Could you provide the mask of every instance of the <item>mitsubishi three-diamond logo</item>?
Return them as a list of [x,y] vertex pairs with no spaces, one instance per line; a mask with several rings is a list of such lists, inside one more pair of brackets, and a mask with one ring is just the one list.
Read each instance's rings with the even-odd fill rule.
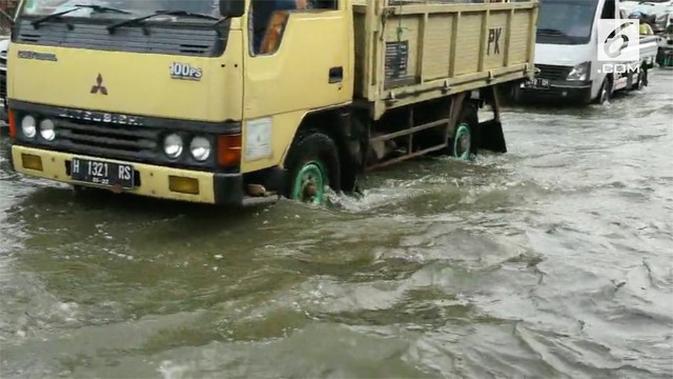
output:
[[101,74],[99,73],[96,79],[96,83],[91,89],[91,94],[96,94],[100,93],[103,95],[108,95],[108,91],[106,87],[102,84],[104,80]]

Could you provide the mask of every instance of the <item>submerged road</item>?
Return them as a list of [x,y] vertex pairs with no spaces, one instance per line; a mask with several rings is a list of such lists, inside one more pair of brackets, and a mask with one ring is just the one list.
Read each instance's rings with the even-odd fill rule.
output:
[[[363,198],[334,197],[334,207],[316,209],[285,201],[265,209],[227,210],[120,196],[104,193],[77,197],[66,187],[14,175],[7,160],[0,160],[0,377],[165,377],[260,378],[264,377],[361,378],[384,377],[672,377],[673,366],[673,72],[656,71],[646,91],[621,95],[609,105],[575,109],[509,107],[503,115],[511,153],[482,156],[470,164],[439,157],[411,162],[366,177]],[[0,141],[0,156],[6,156],[9,146],[6,138]]]

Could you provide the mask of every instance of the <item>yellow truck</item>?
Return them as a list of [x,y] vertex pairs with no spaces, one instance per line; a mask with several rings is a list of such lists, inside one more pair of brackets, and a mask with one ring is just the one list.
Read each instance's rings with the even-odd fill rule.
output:
[[[282,196],[309,203],[323,203],[326,189],[351,191],[360,173],[432,152],[446,153],[466,160],[480,148],[506,151],[499,116],[497,88],[532,76],[538,1],[465,2],[454,0],[244,0],[23,0],[13,29],[8,61],[8,101],[12,159],[15,170],[23,174],[68,183],[77,187],[98,187],[131,194],[211,204],[250,205],[271,202]],[[479,122],[478,109],[490,110],[494,118]]]

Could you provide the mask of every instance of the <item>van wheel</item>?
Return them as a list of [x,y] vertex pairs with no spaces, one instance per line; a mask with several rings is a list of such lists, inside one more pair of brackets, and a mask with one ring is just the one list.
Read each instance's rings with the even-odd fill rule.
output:
[[636,81],[633,85],[632,84],[631,90],[636,91],[642,90],[643,86],[643,74],[642,69],[638,74]]
[[641,68],[642,80],[640,84],[640,87],[641,89],[648,86],[649,84],[648,68]]
[[596,104],[603,105],[609,102],[610,99],[612,95],[612,83],[610,79],[606,77],[603,82],[600,89],[599,94],[595,101]]
[[312,132],[304,136],[300,135],[298,139],[293,145],[286,161],[286,167],[289,174],[287,187],[285,195],[290,199],[310,204],[319,205],[324,204],[326,197],[326,191],[328,186],[337,191],[340,190],[340,179],[341,175],[337,147],[333,140],[328,136],[319,132]]
[[455,129],[453,137],[449,144],[451,151],[451,156],[458,159],[465,160],[470,160],[477,153],[476,134],[478,126],[478,118],[476,106],[472,103],[466,103],[463,109],[460,117]]

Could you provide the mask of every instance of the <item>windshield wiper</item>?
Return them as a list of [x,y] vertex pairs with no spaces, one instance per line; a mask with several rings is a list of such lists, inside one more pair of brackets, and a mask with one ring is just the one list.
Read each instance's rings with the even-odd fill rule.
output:
[[41,24],[50,20],[58,18],[81,9],[86,8],[90,9],[95,12],[105,13],[107,12],[125,14],[131,14],[131,12],[121,9],[110,7],[98,5],[94,5],[76,4],[73,8],[59,12],[47,15],[38,19],[34,20],[31,24],[37,28]]
[[566,34],[561,31],[557,29],[547,28],[540,28],[542,29],[538,29],[537,32],[538,34],[553,35],[566,36]]
[[155,13],[143,16],[122,21],[111,25],[107,27],[108,31],[112,33],[118,28],[123,26],[138,25],[142,25],[146,20],[157,17],[162,16],[170,16],[187,17],[203,19],[214,20],[218,21],[214,25],[220,24],[219,23],[224,20],[211,15],[200,13],[195,13],[183,10],[159,10],[155,12]]

